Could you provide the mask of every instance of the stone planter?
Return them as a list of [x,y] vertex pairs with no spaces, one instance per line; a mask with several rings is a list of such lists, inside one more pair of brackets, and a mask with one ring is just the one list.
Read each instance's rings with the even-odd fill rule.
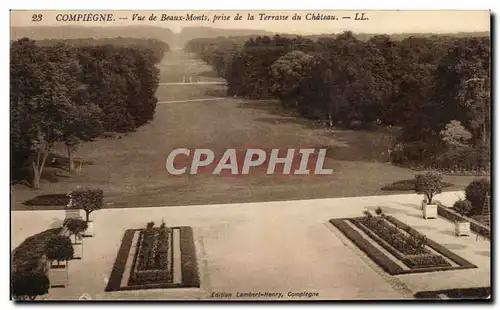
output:
[[82,211],[79,209],[65,209],[65,217],[66,219],[71,218],[82,218]]
[[423,218],[426,219],[433,218],[437,218],[438,214],[437,213],[437,208],[438,210],[437,204],[425,204],[423,207]]
[[91,220],[88,222],[87,223],[88,227],[86,231],[85,231],[83,235],[86,237],[91,237],[95,236],[94,230],[95,226],[95,222]]
[[50,263],[48,275],[51,287],[64,287],[68,286],[68,262],[66,261],[59,262],[53,261]]
[[470,223],[466,221],[456,221],[455,224],[455,232],[458,237],[463,236],[469,236],[470,234]]
[[76,259],[82,259],[83,257],[83,238],[75,236],[74,241],[73,239],[72,244],[74,252],[73,258]]

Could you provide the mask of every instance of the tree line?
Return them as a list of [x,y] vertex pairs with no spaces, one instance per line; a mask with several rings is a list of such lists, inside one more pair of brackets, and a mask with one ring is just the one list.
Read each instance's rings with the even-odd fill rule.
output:
[[285,107],[296,110],[302,117],[323,120],[331,126],[350,127],[354,124],[376,124],[401,128],[397,143],[391,151],[393,163],[416,166],[430,166],[450,170],[485,170],[489,164],[491,115],[490,80],[490,38],[481,36],[459,37],[444,36],[408,37],[402,40],[393,40],[387,35],[372,36],[367,40],[361,40],[349,31],[338,35],[321,37],[279,36],[270,37],[193,39],[185,45],[185,50],[196,55],[213,66],[219,75],[227,80],[229,95],[255,99],[279,99]]
[[66,40],[58,42],[45,42],[41,44],[27,38],[11,42],[10,51],[11,157],[11,177],[17,179],[31,175],[33,188],[39,188],[40,178],[49,154],[56,143],[63,143],[67,149],[69,160],[69,171],[73,170],[73,158],[77,145],[82,141],[91,141],[106,132],[130,132],[152,120],[154,115],[157,100],[155,94],[159,81],[159,70],[156,65],[161,59],[164,52],[168,50],[168,45],[149,40],[140,41],[135,39],[132,46],[125,46],[125,39],[107,40]]
[[151,51],[156,59],[158,63],[163,57],[165,52],[169,52],[170,50],[169,46],[166,42],[159,40],[150,38],[148,39],[137,38],[121,37],[113,37],[111,38],[89,38],[67,39],[62,40],[58,39],[51,39],[37,40],[37,45],[44,46],[53,46],[60,43],[74,47],[81,47],[96,46],[111,45],[117,47],[126,47],[140,49],[147,49]]

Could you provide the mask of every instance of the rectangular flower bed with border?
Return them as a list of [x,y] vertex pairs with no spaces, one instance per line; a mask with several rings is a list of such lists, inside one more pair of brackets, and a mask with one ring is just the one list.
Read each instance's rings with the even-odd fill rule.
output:
[[140,231],[137,243],[137,251],[133,262],[131,274],[129,280],[129,285],[138,285],[146,283],[155,283],[172,282],[172,253],[171,249],[172,237],[172,229],[164,227],[151,227]]
[[114,291],[171,288],[194,287],[200,287],[200,285],[192,228],[184,226],[180,227],[153,227],[149,226],[144,229],[130,229],[125,231],[105,292]]
[[334,219],[329,221],[384,270],[392,275],[450,270],[473,268],[478,267],[442,246],[426,237],[414,229],[391,216],[386,215],[380,216],[370,216],[363,217]]

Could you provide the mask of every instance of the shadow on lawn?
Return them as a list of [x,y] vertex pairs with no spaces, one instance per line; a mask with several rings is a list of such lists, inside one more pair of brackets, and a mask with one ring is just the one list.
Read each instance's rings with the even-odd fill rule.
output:
[[39,195],[31,199],[22,202],[23,205],[30,206],[66,206],[69,202],[69,197],[65,194],[48,194],[44,195]]

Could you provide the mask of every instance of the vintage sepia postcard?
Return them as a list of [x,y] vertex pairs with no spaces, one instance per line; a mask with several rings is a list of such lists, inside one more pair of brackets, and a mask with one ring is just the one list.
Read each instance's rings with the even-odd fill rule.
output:
[[361,11],[61,11],[11,10],[10,17],[11,299],[16,301],[109,300],[296,301],[460,299],[491,300],[491,77],[490,11]]

